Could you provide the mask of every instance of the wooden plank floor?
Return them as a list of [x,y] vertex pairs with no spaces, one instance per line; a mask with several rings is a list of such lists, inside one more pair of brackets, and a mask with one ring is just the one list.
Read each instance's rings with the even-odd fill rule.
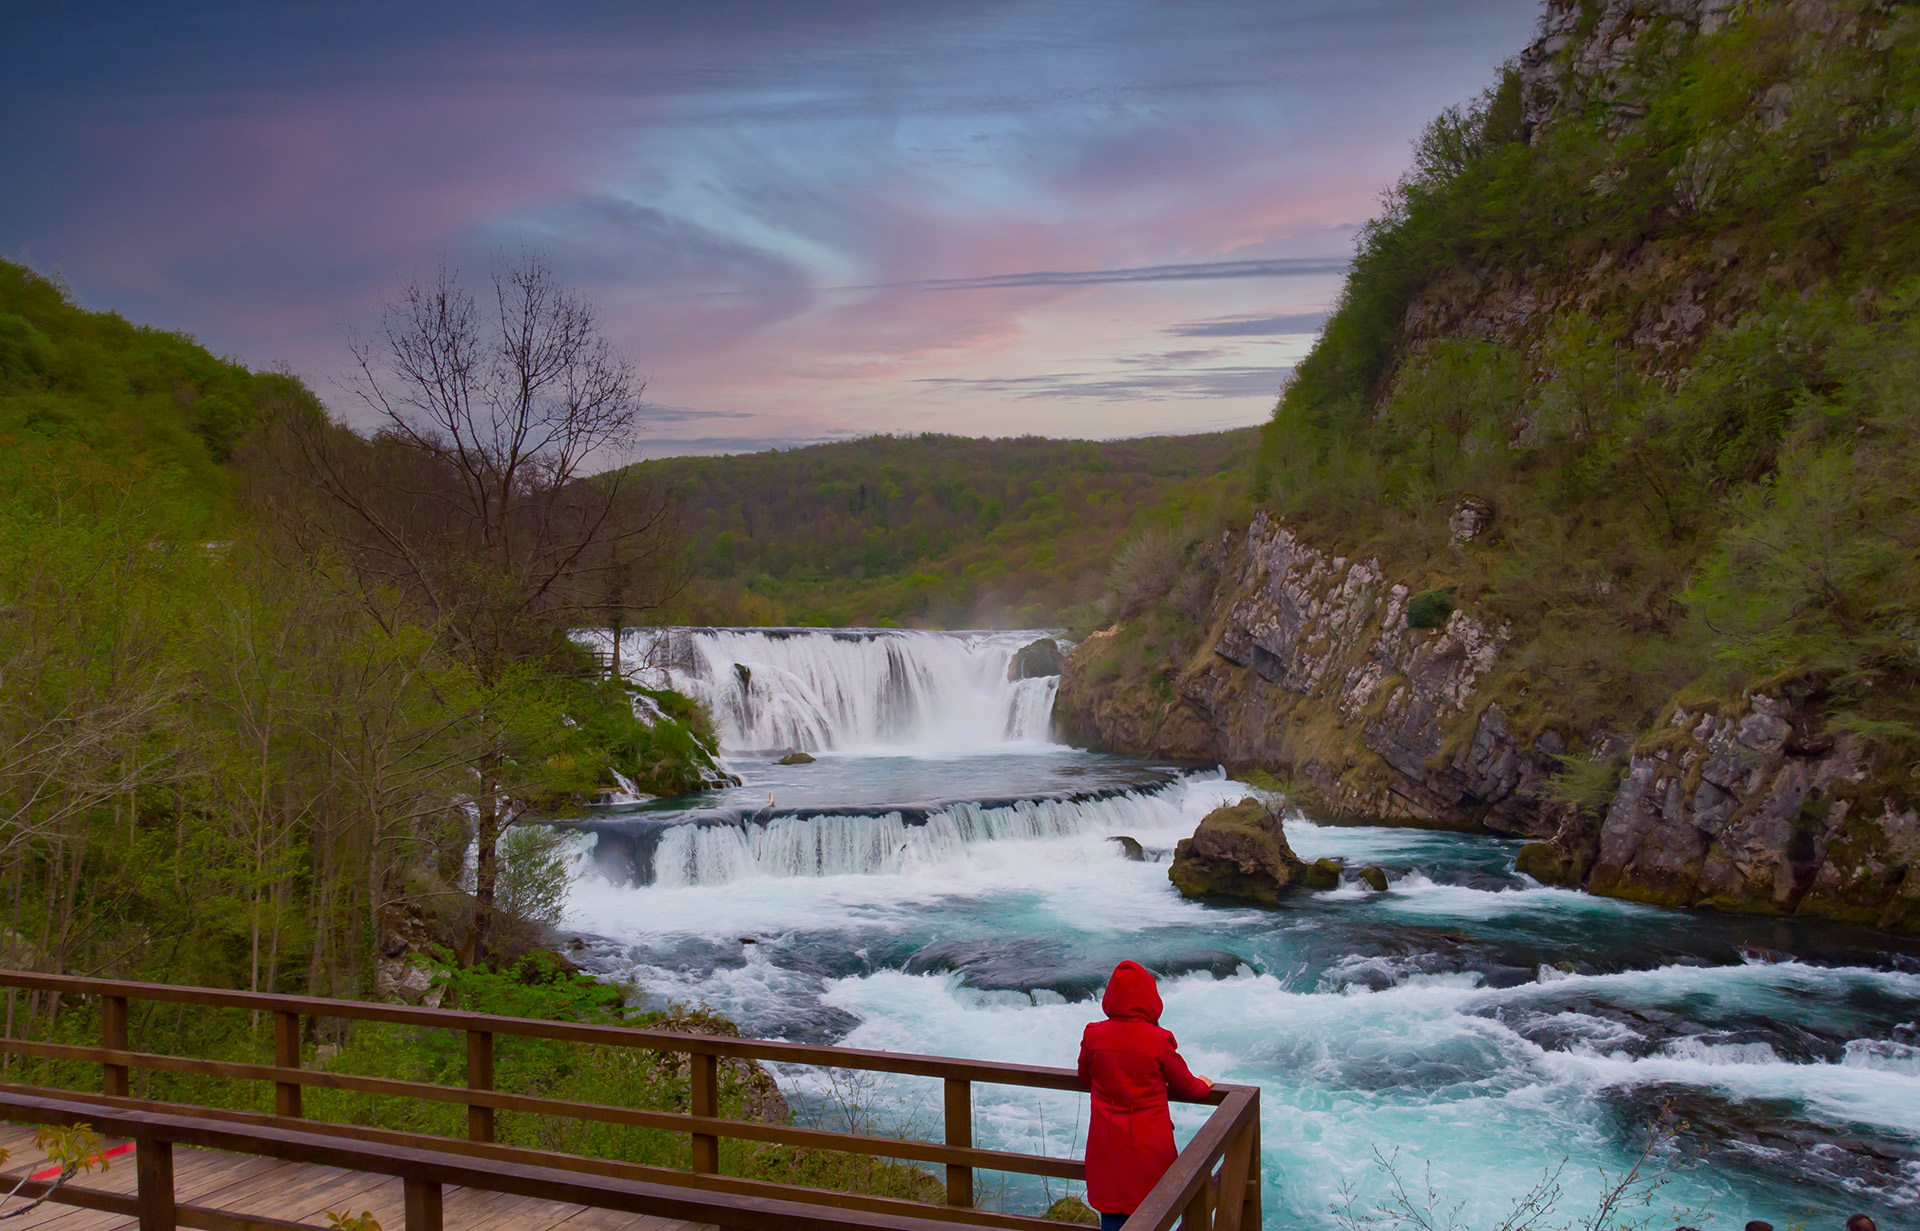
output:
[[[396,1178],[176,1146],[174,1157],[177,1202],[327,1227],[326,1211],[357,1214],[369,1210],[387,1231],[403,1231],[402,1183]],[[448,1231],[711,1231],[706,1225],[455,1187],[444,1193],[444,1225]],[[5,1220],[7,1231],[57,1227],[58,1231],[118,1231],[138,1227],[133,1218],[47,1203],[25,1217]],[[0,1146],[9,1152],[0,1194],[21,1176],[40,1169],[46,1158],[33,1144],[33,1129],[0,1123]],[[74,1178],[74,1185],[131,1195],[136,1189],[132,1152],[112,1159],[108,1170]],[[21,1202],[0,1206],[0,1214]]]

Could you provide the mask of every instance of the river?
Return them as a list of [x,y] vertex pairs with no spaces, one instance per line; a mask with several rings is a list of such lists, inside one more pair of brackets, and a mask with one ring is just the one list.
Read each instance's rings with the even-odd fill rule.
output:
[[[587,939],[591,970],[637,981],[651,1003],[705,1002],[752,1035],[1070,1067],[1111,965],[1133,956],[1161,974],[1167,1026],[1198,1073],[1262,1087],[1266,1228],[1326,1227],[1346,1192],[1369,1204],[1384,1192],[1383,1157],[1474,1226],[1491,1226],[1515,1197],[1561,1165],[1562,1213],[1582,1212],[1634,1158],[1664,1110],[1673,1133],[1649,1163],[1665,1180],[1648,1210],[1662,1225],[1739,1226],[1747,1219],[1837,1227],[1855,1210],[1873,1211],[1882,1228],[1920,1225],[1920,945],[1863,930],[1650,908],[1537,885],[1513,871],[1515,843],[1487,837],[1287,820],[1294,850],[1387,870],[1386,894],[1357,885],[1295,897],[1273,911],[1189,903],[1166,880],[1171,849],[1213,807],[1245,791],[1219,771],[1091,754],[1048,742],[1054,679],[1008,680],[1011,655],[1037,633],[953,634],[886,630],[691,630],[631,640],[624,653],[710,705],[737,787],[595,818],[582,828],[566,926]],[[796,1072],[779,1074],[804,1120],[844,1128],[850,1120],[934,1135],[940,1097],[932,1082],[893,1078],[851,1089]],[[1084,1098],[982,1087],[974,1114],[982,1145],[1078,1156],[1086,1115]],[[987,1198],[1029,1211],[1065,1186],[986,1177]],[[790,748],[812,752],[814,764],[774,764]],[[1183,1139],[1203,1109],[1175,1109]],[[1136,838],[1147,858],[1129,859],[1117,835]]]

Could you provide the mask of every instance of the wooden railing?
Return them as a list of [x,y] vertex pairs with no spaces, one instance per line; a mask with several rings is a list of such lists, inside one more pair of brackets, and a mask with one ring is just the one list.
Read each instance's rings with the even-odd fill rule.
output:
[[[1082,1089],[1074,1070],[952,1058],[498,1016],[400,1005],[152,984],[0,970],[0,988],[102,1000],[99,1047],[0,1036],[0,1053],[102,1065],[101,1094],[0,1083],[0,1121],[88,1125],[138,1143],[137,1199],[67,1185],[52,1199],[140,1217],[142,1231],[179,1225],[222,1231],[238,1226],[230,1215],[173,1203],[171,1146],[191,1145],[403,1177],[407,1231],[440,1231],[440,1192],[447,1184],[754,1230],[785,1227],[947,1228],[956,1225],[1029,1229],[1060,1227],[1035,1217],[976,1208],[975,1172],[986,1170],[1085,1182],[1084,1163],[973,1145],[972,1094],[975,1083],[1070,1091]],[[720,1116],[718,1062],[725,1058],[934,1078],[943,1082],[944,1142],[936,1142],[770,1124]],[[1216,1109],[1127,1224],[1128,1231],[1169,1231],[1177,1218],[1184,1231],[1256,1231],[1260,1223],[1259,1105],[1257,1088],[1219,1084],[1205,1101]],[[684,1054],[689,1060],[689,1112],[677,1113],[510,1093],[493,1089],[493,1040],[502,1035]],[[303,1018],[360,1020],[460,1032],[466,1041],[466,1085],[456,1086],[320,1071],[300,1064]],[[793,1145],[943,1166],[946,1206],[721,1175],[720,1138]],[[272,1016],[275,1062],[270,1066],[131,1050],[128,1005],[135,1000],[242,1010]],[[689,1171],[494,1143],[494,1113],[499,1109],[686,1133],[691,1140]],[[307,1086],[465,1105],[468,1140],[305,1119],[301,1093]],[[273,1115],[132,1098],[130,1074],[133,1069],[269,1082],[275,1090]]]

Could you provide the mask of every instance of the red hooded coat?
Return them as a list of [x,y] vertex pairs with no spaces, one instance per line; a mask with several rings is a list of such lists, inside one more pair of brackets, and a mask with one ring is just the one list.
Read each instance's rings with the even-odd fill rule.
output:
[[1176,1159],[1176,1152],[1169,1110],[1169,1097],[1197,1102],[1211,1087],[1192,1074],[1178,1053],[1175,1037],[1157,1024],[1163,1006],[1152,974],[1133,961],[1122,961],[1115,969],[1101,1003],[1110,1020],[1090,1024],[1084,1031],[1078,1069],[1081,1081],[1092,1093],[1092,1115],[1086,1151],[1087,1203],[1098,1212],[1132,1214]]

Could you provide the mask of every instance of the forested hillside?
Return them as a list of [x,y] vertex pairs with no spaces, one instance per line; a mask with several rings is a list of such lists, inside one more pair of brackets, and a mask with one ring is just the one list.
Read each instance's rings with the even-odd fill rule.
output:
[[[436,459],[401,439],[370,441],[331,425],[298,381],[220,361],[190,340],[77,308],[60,288],[19,265],[0,264],[0,885],[0,966],[148,976],[187,983],[351,995],[373,991],[379,946],[398,931],[466,946],[469,961],[511,960],[555,903],[550,845],[503,828],[517,811],[598,788],[615,766],[653,790],[683,791],[711,772],[702,717],[670,692],[652,697],[671,716],[648,724],[563,636],[571,607],[503,603],[517,581],[468,550],[468,528],[422,520],[459,575],[432,579],[432,600],[383,563],[367,535],[356,536],[352,500],[373,509],[384,479],[407,468],[406,498],[420,506],[432,495]],[[407,535],[408,508],[379,507],[385,525]],[[485,884],[465,866],[477,838]]]
[[1029,438],[887,437],[728,457],[668,459],[643,468],[671,483],[681,503],[692,564],[692,583],[668,615],[676,622],[716,624],[897,624],[938,627],[1055,625],[1091,621],[1116,547],[1129,533],[1219,519],[1243,507],[1255,433],[1246,431],[1099,442]]
[[[1227,559],[1196,546],[1187,568],[1216,578],[1258,564],[1252,590],[1226,584],[1197,623],[1162,604],[1085,655],[1077,722],[1119,744],[1187,743],[1298,775],[1350,810],[1558,835],[1529,865],[1541,875],[1654,901],[1808,913],[1920,928],[1915,772],[1920,741],[1920,193],[1920,9],[1872,0],[1730,4],[1714,0],[1553,0],[1539,38],[1480,99],[1433,122],[1382,216],[1365,228],[1340,306],[1264,429],[1254,485],[1267,514]],[[1140,716],[1179,694],[1187,718],[1153,725]],[[1142,648],[1172,641],[1185,653],[1172,671]],[[1255,702],[1291,723],[1252,735]]]
[[226,467],[234,451],[272,413],[307,395],[291,377],[255,372],[213,356],[185,336],[132,325],[116,314],[86,312],[75,306],[61,288],[22,266],[0,262],[0,431],[13,447],[50,447],[65,456],[86,455],[151,474],[167,473],[172,503],[187,504],[218,521],[231,510],[235,474]]
[[[1920,301],[1920,56],[1912,7],[1846,2],[1827,5],[1559,5],[1548,18],[1564,49],[1543,41],[1474,106],[1440,117],[1417,149],[1416,166],[1366,233],[1342,304],[1263,435],[1261,489],[1275,513],[1314,537],[1382,556],[1521,631],[1504,690],[1536,731],[1552,724],[1591,743],[1645,726],[1675,690],[1726,665],[1743,683],[1786,674],[1822,680],[1844,720],[1914,727],[1911,629],[1916,609],[1914,401]],[[1468,548],[1450,551],[1450,519],[1466,500],[1486,501],[1492,520]],[[1697,37],[1683,18],[1691,9],[1710,33]]]

